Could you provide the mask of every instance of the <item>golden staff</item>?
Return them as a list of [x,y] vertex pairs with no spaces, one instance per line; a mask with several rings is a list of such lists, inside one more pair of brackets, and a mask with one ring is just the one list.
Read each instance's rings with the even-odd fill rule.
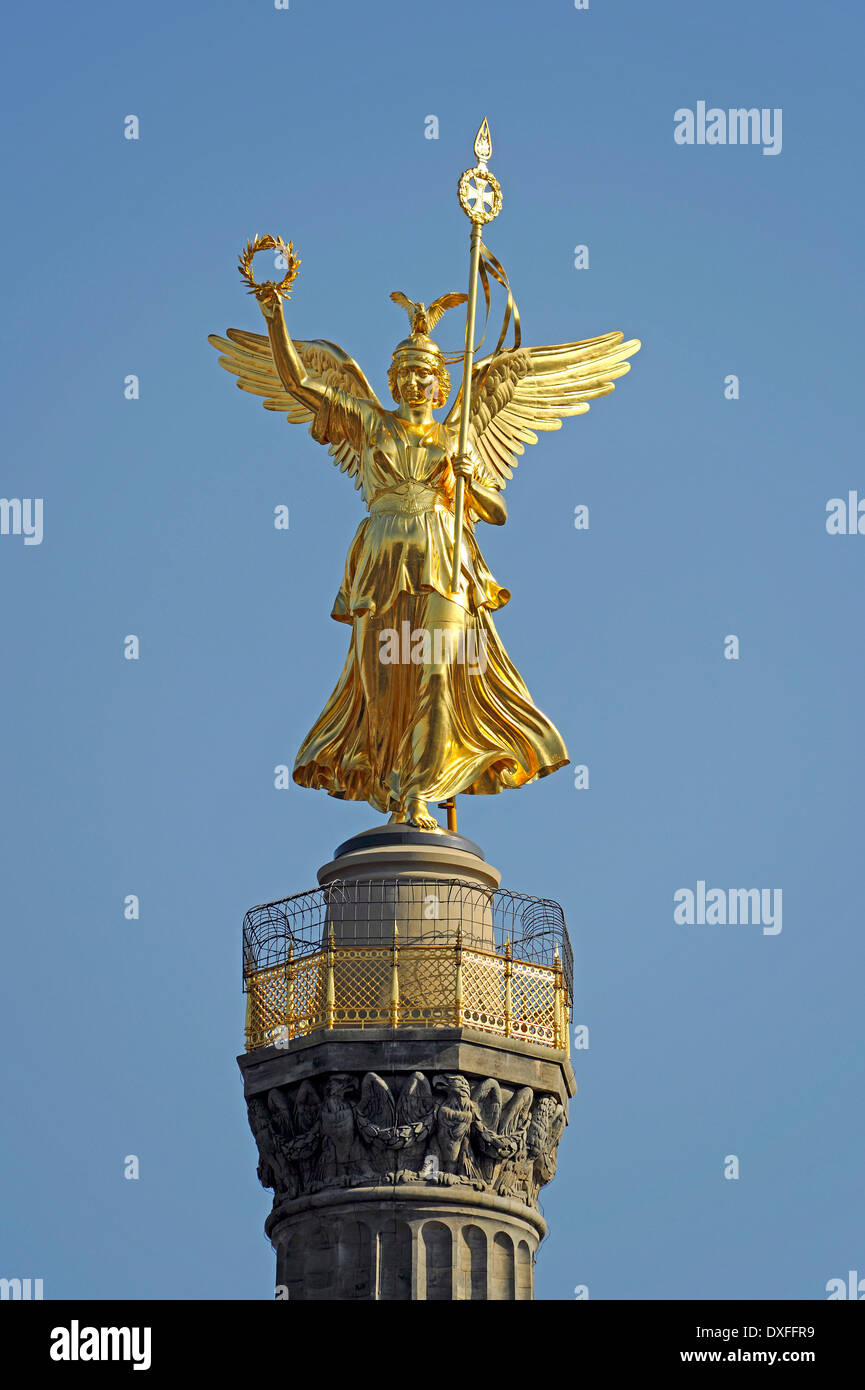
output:
[[[497,216],[502,206],[501,186],[487,168],[492,146],[488,123],[485,117],[474,141],[474,152],[478,162],[474,168],[464,171],[459,181],[458,194],[460,205],[472,223],[470,246],[470,266],[462,383],[458,454],[463,457],[467,452],[471,404],[471,395],[477,291],[482,240],[482,227]],[[458,593],[464,510],[465,480],[463,474],[457,473],[454,506],[454,540],[450,589],[452,593]]]

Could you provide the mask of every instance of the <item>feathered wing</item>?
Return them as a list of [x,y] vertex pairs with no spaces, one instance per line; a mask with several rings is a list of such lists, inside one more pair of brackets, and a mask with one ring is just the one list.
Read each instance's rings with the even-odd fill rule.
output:
[[[511,349],[479,361],[472,370],[472,408],[467,439],[483,462],[486,485],[503,491],[527,445],[538,443],[537,431],[559,430],[564,418],[587,412],[591,400],[613,392],[615,381],[631,369],[627,359],[640,349],[639,339],[624,341],[622,333],[616,332],[580,342],[548,346]],[[447,424],[457,428],[462,410],[462,391],[447,417]]]
[[472,1099],[484,1124],[492,1131],[498,1132],[502,1109],[502,1095],[500,1086],[494,1078],[488,1078],[474,1086],[472,1090]]
[[377,1129],[386,1129],[395,1125],[396,1107],[393,1095],[387,1083],[377,1074],[370,1072],[365,1074],[362,1080],[358,1110],[362,1118],[371,1123]]
[[468,294],[457,292],[451,292],[441,296],[431,303],[427,311],[428,332],[432,332],[446,310],[468,302]]
[[515,1092],[505,1109],[500,1129],[501,1134],[510,1135],[524,1131],[528,1126],[531,1114],[531,1110],[534,1099],[533,1091],[528,1087],[524,1087]]
[[[264,408],[284,413],[290,423],[311,423],[315,413],[287,391],[278,375],[268,336],[236,329],[228,329],[226,338],[212,333],[207,340],[221,353],[219,364],[237,377],[238,387],[252,394],[262,396]],[[375,392],[357,363],[337,345],[325,340],[295,341],[294,345],[308,375],[320,385],[341,390],[360,399],[380,404]],[[354,478],[356,489],[361,487],[360,456],[347,442],[329,446],[329,452],[341,470]]]
[[397,1123],[411,1125],[426,1118],[433,1108],[433,1100],[430,1085],[423,1073],[415,1070],[406,1080],[400,1093],[396,1108]]
[[315,1087],[308,1081],[304,1081],[299,1088],[294,1100],[296,1122],[299,1132],[310,1131],[320,1118],[321,1102]]
[[467,302],[468,294],[458,292],[451,292],[440,296],[427,307],[421,302],[413,302],[402,291],[395,291],[390,294],[391,300],[407,311],[412,333],[430,334],[447,310]]
[[411,301],[409,297],[400,291],[395,291],[390,294],[390,299],[405,310],[409,314],[410,323],[413,319],[414,313],[417,306],[414,301]]

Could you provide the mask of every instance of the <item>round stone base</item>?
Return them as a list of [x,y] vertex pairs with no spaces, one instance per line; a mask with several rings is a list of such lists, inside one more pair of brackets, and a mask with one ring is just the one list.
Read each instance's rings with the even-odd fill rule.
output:
[[318,882],[328,895],[327,925],[337,946],[392,946],[396,927],[401,946],[432,942],[454,943],[459,929],[464,946],[493,951],[492,892],[499,887],[501,875],[485,858],[476,844],[462,836],[447,832],[426,832],[402,825],[388,825],[361,832],[339,846],[334,859],[318,869]]

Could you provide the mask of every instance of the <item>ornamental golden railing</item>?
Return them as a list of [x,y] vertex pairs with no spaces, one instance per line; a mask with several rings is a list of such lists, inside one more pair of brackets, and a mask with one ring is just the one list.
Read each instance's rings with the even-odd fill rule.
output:
[[246,1050],[286,1043],[318,1030],[344,1028],[368,1029],[460,1027],[522,1040],[544,1047],[566,1049],[573,977],[573,960],[561,906],[552,901],[460,880],[402,876],[394,879],[334,880],[323,887],[249,909],[243,922],[243,985],[247,993]]
[[464,948],[459,929],[455,943],[401,946],[396,926],[391,946],[336,945],[331,927],[326,948],[296,959],[292,947],[283,963],[247,973],[246,1051],[268,1046],[286,1046],[292,1039],[325,1029],[367,1029],[460,1027],[522,1040],[544,1047],[568,1050],[570,995],[557,948],[552,966],[514,959],[508,940],[502,953]]

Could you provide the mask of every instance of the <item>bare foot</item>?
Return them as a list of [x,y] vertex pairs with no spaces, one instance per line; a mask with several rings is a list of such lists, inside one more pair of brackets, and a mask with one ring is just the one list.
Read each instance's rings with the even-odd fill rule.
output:
[[437,821],[429,811],[426,801],[418,797],[408,799],[407,807],[408,819],[410,824],[424,830],[433,831],[440,831],[440,827]]

